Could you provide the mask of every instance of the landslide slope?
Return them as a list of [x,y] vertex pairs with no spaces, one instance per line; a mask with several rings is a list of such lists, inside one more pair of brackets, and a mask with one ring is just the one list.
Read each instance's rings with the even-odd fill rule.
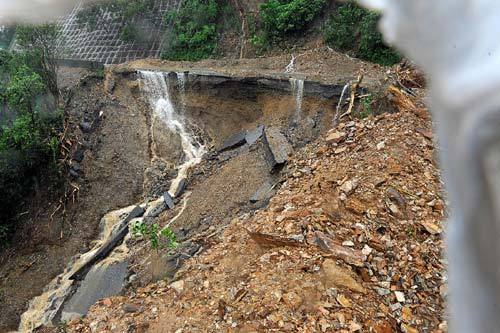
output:
[[70,332],[373,332],[445,332],[444,303],[446,275],[442,257],[443,243],[441,239],[442,221],[446,215],[439,171],[436,166],[431,123],[426,113],[400,108],[400,112],[343,123],[324,137],[296,152],[285,173],[283,185],[267,208],[234,220],[222,234],[210,235],[217,244],[187,261],[172,283],[162,281],[137,290],[125,296],[102,300],[93,307],[85,319],[71,322],[68,328]]

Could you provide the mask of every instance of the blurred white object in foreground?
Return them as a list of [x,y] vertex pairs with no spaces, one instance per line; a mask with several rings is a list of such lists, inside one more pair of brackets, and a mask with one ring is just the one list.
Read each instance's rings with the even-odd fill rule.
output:
[[450,284],[450,333],[491,333],[500,332],[500,232],[500,38],[500,0],[359,0],[364,5],[383,11],[381,27],[387,41],[396,46],[419,65],[428,74],[431,106],[437,126],[443,167],[451,205],[452,217],[449,222],[447,236],[447,254],[450,264],[449,272]]

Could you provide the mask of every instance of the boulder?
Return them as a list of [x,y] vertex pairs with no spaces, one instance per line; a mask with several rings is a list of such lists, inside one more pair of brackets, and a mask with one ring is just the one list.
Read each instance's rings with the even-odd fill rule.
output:
[[268,161],[270,165],[272,170],[274,170],[278,167],[286,163],[293,152],[293,148],[290,144],[285,136],[281,132],[278,128],[274,127],[269,127],[264,129],[264,140],[267,145],[269,149],[269,156]]
[[258,141],[262,136],[264,131],[264,127],[263,125],[259,125],[258,127],[252,130],[247,131],[246,134],[245,138],[247,143],[250,145],[251,145]]
[[166,205],[168,209],[173,209],[175,205],[172,196],[167,192],[163,194],[163,198]]
[[246,142],[246,131],[244,131],[235,134],[225,140],[218,150],[220,152],[224,152],[224,151],[233,149],[241,146],[245,144]]

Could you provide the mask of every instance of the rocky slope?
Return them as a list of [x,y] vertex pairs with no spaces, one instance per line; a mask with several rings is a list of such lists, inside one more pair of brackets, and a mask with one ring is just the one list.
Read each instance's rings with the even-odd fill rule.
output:
[[204,248],[193,255],[170,282],[163,281],[130,291],[124,296],[105,299],[95,304],[86,318],[72,321],[66,329],[71,332],[374,332],[445,332],[444,298],[446,294],[445,261],[442,257],[443,243],[441,239],[442,222],[446,214],[439,173],[436,163],[431,122],[426,112],[398,90],[391,89],[391,103],[401,112],[371,117],[358,121],[345,121],[316,141],[297,151],[282,175],[283,184],[266,208],[240,215],[227,226],[208,230],[198,236],[204,243]]

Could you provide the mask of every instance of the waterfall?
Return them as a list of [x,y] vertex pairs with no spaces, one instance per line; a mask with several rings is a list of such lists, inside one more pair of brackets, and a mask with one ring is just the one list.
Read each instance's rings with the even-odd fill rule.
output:
[[[185,119],[183,115],[176,112],[170,97],[168,83],[163,72],[140,71],[139,73],[143,83],[143,89],[153,110],[151,129],[154,130],[154,123],[159,120],[166,125],[170,130],[181,138],[182,147],[185,157],[184,163],[179,166],[177,177],[173,181],[169,192],[174,197],[180,185],[185,179],[190,168],[201,162],[202,157],[206,152],[205,147],[198,141],[193,133],[187,128]],[[184,103],[185,96],[184,95],[185,91],[186,75],[183,73],[177,75],[179,81],[181,105]],[[152,135],[154,139],[154,131]]]
[[304,80],[302,79],[290,78],[290,81],[292,92],[296,100],[296,109],[294,119],[295,122],[299,122],[301,118],[302,106],[303,97],[304,93]]

